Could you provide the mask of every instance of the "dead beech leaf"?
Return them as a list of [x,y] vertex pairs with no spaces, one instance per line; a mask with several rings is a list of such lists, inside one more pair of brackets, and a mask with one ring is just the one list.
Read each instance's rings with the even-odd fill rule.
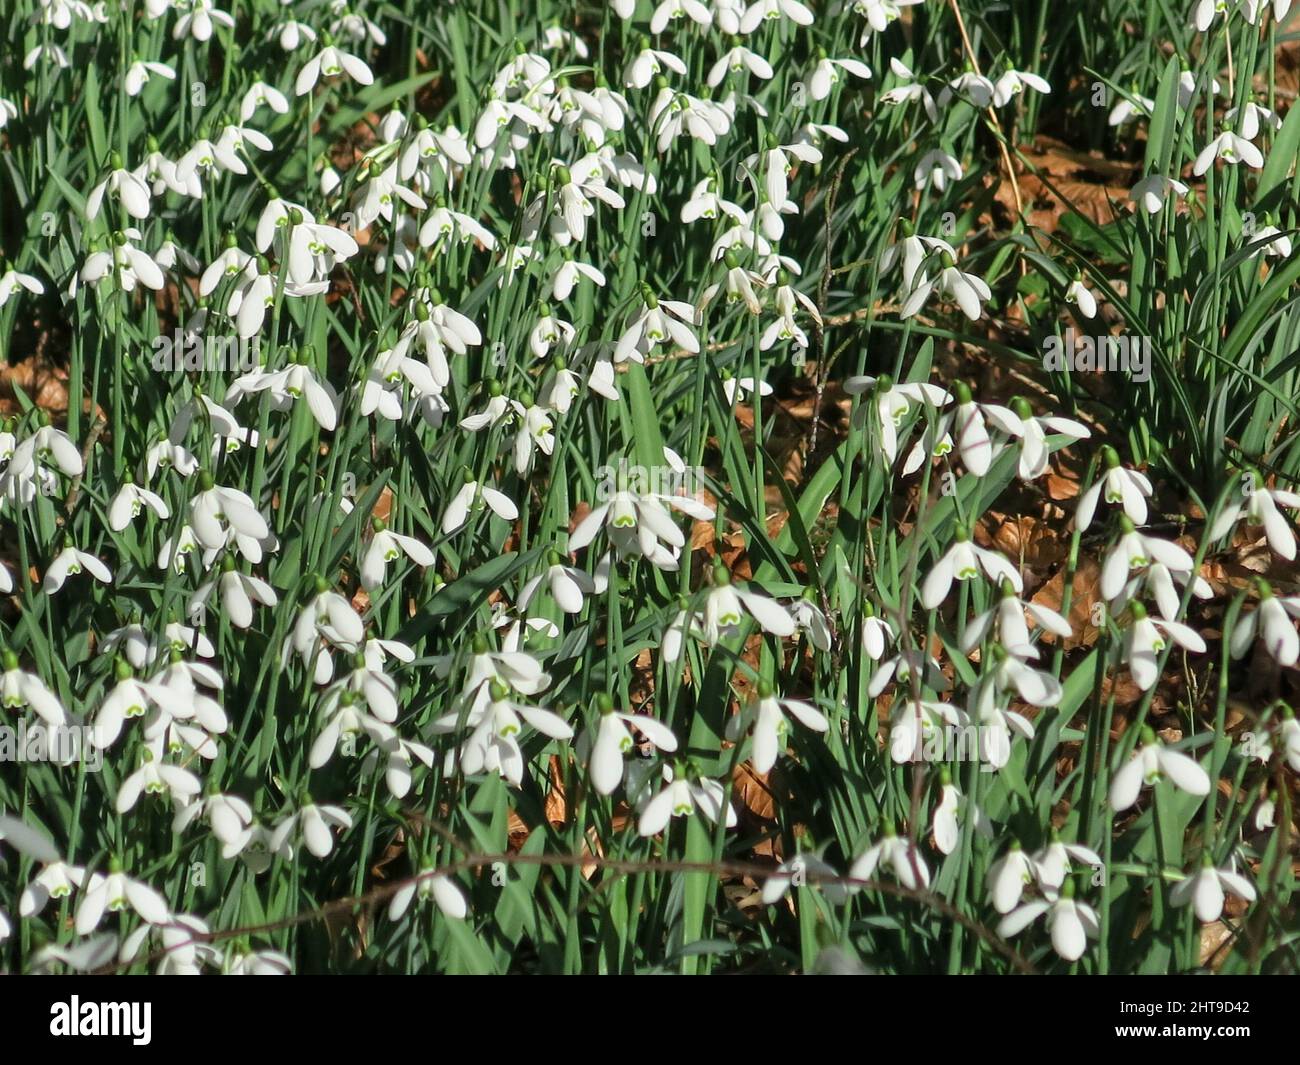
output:
[[[1077,647],[1091,647],[1097,640],[1101,630],[1093,624],[1094,606],[1100,602],[1100,567],[1093,559],[1086,557],[1081,560],[1072,582],[1072,597],[1068,619],[1074,634],[1065,640],[1064,646],[1067,650]],[[1031,602],[1059,611],[1063,601],[1065,571],[1063,567],[1032,597]],[[1044,634],[1043,640],[1051,644],[1056,639],[1050,634]]]

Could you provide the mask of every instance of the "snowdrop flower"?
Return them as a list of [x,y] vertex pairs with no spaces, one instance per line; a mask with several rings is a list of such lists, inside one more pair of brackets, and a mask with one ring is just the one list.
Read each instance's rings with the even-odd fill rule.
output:
[[368,591],[381,586],[386,578],[388,564],[404,555],[417,566],[426,567],[434,564],[435,558],[433,551],[426,545],[417,539],[390,531],[382,519],[372,518],[373,536],[361,562],[360,575],[362,586]]
[[805,634],[812,646],[823,653],[829,653],[832,646],[832,635],[827,617],[816,603],[816,589],[808,588],[801,597],[791,605],[790,611],[799,631]]
[[307,797],[299,808],[280,821],[271,836],[271,851],[280,851],[300,834],[306,844],[308,851],[317,858],[326,858],[332,851],[335,843],[331,828],[351,829],[353,823],[350,815],[340,807],[328,805],[316,805]]
[[1132,621],[1125,633],[1121,660],[1128,665],[1134,681],[1143,692],[1149,690],[1159,678],[1159,654],[1167,646],[1166,635],[1179,645],[1193,652],[1205,653],[1206,646],[1201,636],[1188,626],[1176,621],[1149,617],[1141,603],[1135,602],[1130,605]]
[[896,835],[892,825],[886,824],[883,837],[856,858],[849,870],[849,878],[853,880],[870,880],[880,866],[889,870],[902,886],[911,890],[928,889],[930,881],[929,871],[917,848],[909,840]]
[[118,661],[115,672],[117,682],[101,704],[95,715],[93,723],[92,741],[97,748],[106,749],[116,742],[126,721],[144,717],[149,707],[160,701],[171,704],[176,711],[183,712],[180,707],[175,705],[175,697],[171,690],[161,685],[135,679],[129,662]]
[[[328,764],[344,737],[355,737],[365,733],[377,746],[393,744],[397,739],[395,730],[387,723],[368,713],[359,706],[356,692],[335,684],[328,690],[320,711],[323,724],[309,752],[308,765],[317,770]],[[393,704],[393,719],[397,718],[395,700]]]
[[240,112],[240,122],[245,123],[263,106],[269,107],[274,114],[288,114],[289,106],[286,97],[276,88],[258,80],[247,90],[241,99]]
[[0,307],[4,306],[18,289],[25,289],[33,294],[38,295],[44,293],[44,286],[38,279],[29,274],[20,272],[10,266],[0,274]]
[[937,123],[939,119],[938,109],[934,99],[923,83],[914,80],[914,74],[908,67],[896,58],[890,58],[890,70],[901,82],[880,96],[880,102],[888,106],[895,106],[917,99],[921,100],[925,111],[931,122]]
[[[1275,132],[1281,128],[1282,118],[1271,110],[1253,102],[1247,102],[1241,114],[1241,135],[1247,140],[1254,140],[1258,135],[1262,122],[1271,130]],[[1234,107],[1224,113],[1224,124],[1231,127],[1236,125],[1239,109]]]
[[165,275],[152,258],[131,242],[142,239],[138,230],[131,228],[114,234],[111,251],[93,250],[73,280],[71,294],[75,296],[75,290],[79,283],[95,285],[115,273],[118,286],[125,292],[133,292],[139,284],[158,292],[165,286]]
[[317,578],[312,596],[301,610],[286,644],[286,650],[291,649],[298,654],[306,667],[315,657],[315,679],[318,684],[328,683],[334,673],[330,656],[321,649],[320,643],[322,639],[332,646],[355,650],[364,638],[364,624],[348,599],[331,589],[323,578]]
[[850,890],[842,883],[838,882],[839,873],[817,854],[801,853],[779,865],[774,873],[768,877],[762,889],[761,898],[764,905],[773,905],[786,895],[791,886],[800,887],[809,886],[819,889],[830,904],[838,906],[843,904],[850,897]]
[[505,521],[512,522],[519,517],[518,507],[511,500],[497,489],[473,480],[470,472],[465,470],[463,485],[449,503],[442,520],[441,529],[445,535],[463,528],[468,520],[472,509],[481,509],[481,504],[485,504],[492,512]]
[[158,62],[136,60],[130,65],[124,78],[124,84],[128,96],[133,98],[139,95],[145,85],[153,74],[168,80],[175,80],[176,75],[173,68],[165,64]]
[[884,32],[889,24],[902,16],[902,8],[923,2],[920,0],[853,0],[852,9],[866,20],[860,42],[861,45],[865,45],[873,32],[878,33]]
[[[918,162],[914,170],[914,181],[916,189],[924,191],[931,183],[940,194],[946,191],[948,180],[959,181],[964,173],[959,161],[946,152],[935,149],[926,153]],[[940,99],[941,105],[943,101],[942,95]]]
[[1283,719],[1280,729],[1280,733],[1283,743],[1285,760],[1292,770],[1300,773],[1300,724],[1289,707],[1283,707]]
[[263,976],[292,974],[292,961],[285,955],[277,951],[261,950],[238,954],[228,954],[225,963],[225,972],[229,975],[246,975]]
[[175,914],[169,923],[160,927],[142,925],[124,939],[118,954],[119,963],[125,964],[146,959],[144,949],[150,941],[157,942],[162,956],[154,973],[159,976],[200,975],[205,964],[215,967],[222,965],[222,953],[203,939],[212,933],[207,923],[191,915]]
[[268,35],[268,39],[276,38],[282,49],[286,52],[293,51],[305,43],[314,43],[317,39],[316,31],[306,24],[290,19],[285,19],[273,27]]
[[1256,585],[1260,600],[1256,610],[1242,613],[1234,623],[1229,642],[1230,650],[1233,658],[1242,658],[1258,634],[1270,656],[1283,667],[1293,667],[1300,659],[1300,638],[1297,634],[1292,618],[1300,618],[1300,596],[1276,597],[1268,583],[1258,579]]
[[[1076,420],[1055,416],[1034,417],[1027,401],[1020,396],[1012,400],[1010,408],[993,405],[982,406],[997,428],[1020,442],[1020,452],[1017,472],[1021,480],[1030,481],[1039,477],[1047,471],[1049,451],[1045,434],[1050,431],[1075,441],[1092,437],[1090,430]],[[960,406],[957,418],[961,421]]]
[[680,511],[697,520],[708,521],[715,515],[712,509],[684,494],[640,493],[630,486],[624,473],[620,470],[612,497],[594,508],[580,521],[569,535],[568,549],[575,553],[590,544],[602,527],[620,558],[644,556],[659,568],[671,571],[677,569],[677,554],[685,544],[685,537],[674,521],[669,508]]
[[739,258],[732,249],[728,248],[723,251],[722,256],[726,270],[725,280],[722,284],[714,283],[707,288],[700,299],[700,309],[707,307],[721,290],[725,290],[728,304],[743,303],[751,314],[756,315],[761,314],[762,304],[757,291],[765,287],[766,282],[761,274],[742,267]]
[[1096,912],[1089,906],[1074,899],[1074,882],[1066,880],[1056,898],[1032,901],[1021,906],[1004,917],[998,927],[998,934],[1008,938],[1017,934],[1039,917],[1045,914],[1053,948],[1062,959],[1069,962],[1077,961],[1087,949],[1087,940],[1099,938],[1100,928]]
[[939,107],[946,107],[955,96],[961,96],[980,109],[988,108],[992,103],[995,95],[995,87],[989,79],[972,71],[967,71],[948,82],[940,94],[938,101]]
[[[638,827],[639,834],[644,837],[656,835],[667,826],[671,818],[691,816],[698,810],[709,821],[715,824],[724,819],[726,828],[734,827],[738,820],[734,809],[726,797],[724,786],[717,781],[699,776],[691,766],[680,767],[680,775],[664,764],[661,776],[666,785],[654,796],[640,795]],[[644,787],[635,790],[648,793],[651,784],[646,780]]]
[[233,626],[240,629],[246,629],[252,624],[254,603],[273,608],[279,604],[278,596],[269,584],[259,578],[237,571],[233,558],[228,555],[222,560],[222,571],[219,577],[205,582],[193,593],[187,608],[191,615],[204,606],[214,590],[218,591],[221,607]]
[[1247,252],[1250,259],[1257,259],[1261,254],[1266,258],[1289,258],[1292,253],[1292,243],[1290,237],[1284,234],[1275,225],[1267,224],[1258,227],[1246,235],[1248,246]]
[[582,747],[590,746],[588,765],[593,787],[599,795],[611,795],[624,779],[624,757],[635,745],[629,726],[641,732],[657,750],[670,753],[677,749],[678,741],[673,732],[665,725],[651,717],[616,710],[612,698],[602,693],[598,700],[599,721],[594,731],[594,740],[590,732],[583,737]]
[[861,428],[868,424],[868,410],[874,410],[880,430],[879,447],[886,462],[892,465],[897,455],[898,433],[905,418],[915,409],[925,406],[938,408],[951,401],[951,395],[938,386],[923,382],[896,384],[888,374],[875,378],[867,376],[846,378],[843,387],[851,396],[871,391],[872,403],[860,405],[854,412],[855,426]]
[[326,42],[325,47],[302,67],[295,80],[295,95],[302,96],[313,89],[320,77],[339,78],[345,74],[361,86],[367,86],[373,83],[374,77],[368,65],[361,59]]
[[31,71],[42,57],[58,70],[66,69],[72,64],[63,48],[55,44],[40,44],[29,51],[24,57],[22,66],[24,70]]
[[344,5],[337,3],[333,5],[336,11],[342,11],[329,25],[330,32],[336,35],[343,35],[359,42],[371,42],[375,45],[381,47],[387,43],[387,36],[379,26],[369,19],[348,10]]
[[721,55],[709,70],[706,81],[710,88],[715,88],[722,83],[728,72],[739,74],[746,72],[763,80],[770,80],[774,75],[774,70],[766,60],[742,45],[737,45]]
[[756,393],[761,397],[773,395],[773,387],[766,382],[761,380],[757,382],[751,377],[734,378],[730,372],[724,369],[722,373],[722,387],[729,406],[735,406],[737,400],[747,394],[752,395]]
[[52,561],[46,571],[42,584],[42,590],[47,594],[55,594],[61,589],[68,577],[85,571],[102,583],[108,584],[112,583],[112,573],[104,563],[95,556],[71,546],[67,546]]
[[214,22],[230,29],[234,26],[234,19],[227,13],[212,7],[210,0],[189,0],[188,4],[174,26],[172,35],[175,40],[181,40],[188,35],[198,42],[208,41],[213,33]]
[[1101,451],[1105,470],[1100,479],[1081,494],[1075,517],[1075,525],[1081,531],[1086,531],[1091,524],[1099,498],[1110,504],[1121,503],[1125,516],[1135,525],[1145,524],[1148,514],[1147,501],[1153,493],[1153,488],[1148,478],[1140,472],[1122,467],[1118,455],[1112,447],[1104,445]]
[[1147,536],[1137,531],[1129,517],[1125,514],[1120,516],[1120,535],[1103,560],[1100,585],[1101,595],[1108,601],[1114,601],[1123,590],[1131,572],[1158,561],[1172,571],[1192,572],[1194,568],[1194,560],[1188,552],[1173,542]]
[[1066,638],[1072,636],[1072,628],[1068,620],[1055,610],[1040,604],[1020,600],[1010,582],[1004,581],[1001,586],[1001,598],[996,605],[971,618],[968,622],[959,645],[963,654],[969,654],[980,644],[995,625],[1000,644],[1015,656],[1025,659],[1036,659],[1039,655],[1037,648],[1031,644],[1025,618],[1026,612],[1036,626],[1059,637]]
[[4,129],[10,120],[17,118],[19,112],[16,106],[9,99],[0,98],[0,129]]
[[161,794],[168,793],[177,804],[183,806],[192,801],[202,791],[202,785],[196,776],[180,766],[164,764],[162,760],[162,744],[160,740],[142,747],[142,762],[137,770],[121,782],[118,791],[115,807],[119,814],[124,814],[133,809],[141,794]]
[[[1205,86],[1206,78],[1204,74],[1199,78],[1190,70],[1183,70],[1180,76],[1178,92],[1178,108],[1185,111]],[[1212,96],[1221,94],[1222,88],[1217,78],[1209,77],[1209,91]]]
[[931,826],[936,847],[945,855],[952,854],[960,843],[960,827],[959,814],[964,812],[973,818],[972,827],[985,839],[993,839],[993,827],[981,809],[968,802],[964,795],[952,784],[950,773],[946,766],[940,770],[941,792],[940,801],[935,810]]
[[[473,730],[460,749],[458,764],[462,772],[469,776],[484,772],[495,772],[515,787],[521,787],[525,776],[525,763],[518,739],[525,723],[551,739],[566,740],[573,738],[573,728],[553,711],[540,707],[533,707],[515,700],[507,684],[494,679],[487,684],[488,700],[481,709],[471,708],[468,722]],[[445,717],[439,724],[439,731],[448,730],[449,721]],[[457,763],[449,758],[449,766]]]
[[142,882],[126,876],[120,863],[114,859],[110,863],[108,875],[97,878],[92,877],[92,882],[84,888],[75,917],[75,928],[78,935],[86,935],[97,927],[105,912],[116,913],[129,908],[148,924],[159,925],[169,923],[172,918],[164,897]]
[[1108,116],[1108,124],[1113,127],[1120,126],[1138,115],[1149,116],[1154,112],[1155,103],[1153,99],[1143,96],[1134,91],[1130,91],[1127,95],[1123,95],[1111,110]]
[[1150,214],[1156,214],[1161,210],[1170,192],[1179,197],[1184,196],[1188,193],[1188,187],[1180,181],[1158,174],[1146,176],[1133,186],[1129,194],[1129,199],[1140,205]]
[[779,754],[785,749],[784,736],[788,728],[787,715],[796,719],[806,727],[816,732],[827,732],[829,723],[823,714],[808,702],[785,697],[777,697],[770,682],[764,680],[759,682],[756,693],[742,712],[729,719],[726,729],[728,738],[737,742],[752,722],[753,728],[753,741],[751,763],[756,773],[765,774],[772,769]]
[[175,178],[179,183],[187,184],[201,174],[218,175],[223,171],[243,175],[248,173],[247,167],[235,150],[235,145],[228,142],[213,142],[205,137],[201,137],[176,162]]
[[959,523],[954,530],[954,543],[934,566],[923,583],[920,596],[923,607],[928,610],[935,610],[947,596],[953,580],[969,580],[978,576],[981,571],[997,585],[1005,579],[1017,593],[1023,590],[1023,583],[1018,572],[1006,558],[997,552],[981,548],[970,541],[967,529]]
[[1191,757],[1165,747],[1157,740],[1154,730],[1144,725],[1139,747],[1130,760],[1113,775],[1110,788],[1109,799],[1112,808],[1118,813],[1134,805],[1143,786],[1153,785],[1159,780],[1166,778],[1178,788],[1194,796],[1207,796],[1211,789],[1211,781],[1203,768]]
[[1223,15],[1226,19],[1230,0],[1199,0],[1193,12],[1192,24],[1198,32],[1204,33],[1208,29],[1217,15]]
[[1187,570],[1172,570],[1161,562],[1155,562],[1129,580],[1120,594],[1111,604],[1113,614],[1122,611],[1129,602],[1142,591],[1155,599],[1161,617],[1167,620],[1178,620],[1182,599],[1176,586],[1191,583],[1194,595],[1201,599],[1212,599],[1214,590],[1205,579]]
[[986,875],[986,888],[995,910],[1001,914],[1008,914],[1016,908],[1026,886],[1032,882],[1037,872],[1036,864],[1021,848],[1019,841],[1013,840],[1008,851],[990,866]]
[[856,59],[831,59],[823,53],[816,64],[812,73],[808,80],[808,91],[812,100],[819,101],[829,97],[834,87],[841,79],[840,69],[865,80],[872,77],[871,69],[867,65]]
[[1269,545],[1277,554],[1292,562],[1296,557],[1296,539],[1290,525],[1277,507],[1300,509],[1300,494],[1280,489],[1270,489],[1265,486],[1257,470],[1243,473],[1243,501],[1234,503],[1224,508],[1209,533],[1210,540],[1217,540],[1227,535],[1240,519],[1244,519],[1251,525],[1263,526]]
[[966,317],[972,321],[978,320],[982,311],[982,304],[992,298],[991,291],[986,283],[976,275],[959,270],[951,256],[944,253],[942,257],[943,266],[937,279],[932,282],[924,271],[918,275],[915,287],[905,301],[900,311],[900,318],[910,318],[920,311],[932,293],[937,292],[940,298],[956,302]]
[[861,638],[863,649],[871,660],[878,662],[882,659],[888,647],[896,637],[892,627],[887,620],[877,617],[871,604],[867,602],[864,606],[865,614],[861,622]]
[[567,564],[563,556],[553,551],[548,555],[547,568],[544,572],[532,578],[524,585],[519,594],[518,605],[520,610],[526,610],[544,581],[556,603],[564,613],[575,614],[581,612],[585,596],[593,595],[597,590],[596,582],[586,573]]
[[1050,84],[1044,79],[1033,73],[1008,69],[994,83],[991,98],[992,106],[1001,107],[1020,94],[1027,87],[1043,94],[1049,94],[1051,90]]
[[222,845],[223,858],[229,859],[238,855],[249,840],[254,822],[252,810],[248,803],[237,796],[224,794],[215,791],[178,808],[173,819],[173,831],[179,833],[200,820],[206,821],[211,828],[214,836]]
[[899,239],[886,249],[880,260],[880,269],[882,273],[890,271],[898,264],[901,268],[903,287],[909,294],[914,288],[914,282],[927,258],[945,253],[955,259],[956,252],[948,242],[940,238],[917,235],[908,219],[901,219],[899,225]]
[[38,916],[51,900],[58,901],[70,897],[74,887],[80,888],[84,882],[86,872],[82,867],[70,865],[60,860],[55,853],[53,860],[43,865],[40,873],[24,888],[19,900],[19,915],[26,918]]
[[1216,158],[1224,160],[1227,164],[1232,165],[1243,162],[1252,169],[1262,169],[1264,162],[1263,154],[1249,140],[1236,134],[1229,129],[1225,129],[1220,135],[1213,140],[1198,154],[1193,167],[1193,174],[1198,177],[1204,174],[1210,167]]
[[270,529],[251,498],[240,490],[216,485],[210,473],[205,470],[199,473],[198,488],[189,505],[189,525],[198,543],[206,549],[216,550],[226,546],[228,532],[232,530],[241,535],[257,541],[269,537]]
[[813,165],[822,161],[822,152],[810,145],[796,143],[781,145],[774,136],[769,135],[767,146],[761,153],[747,157],[743,165],[751,170],[756,167],[763,180],[763,188],[769,202],[778,208],[787,202],[789,189],[788,172],[796,161]]
[[991,649],[992,668],[984,673],[970,695],[970,709],[977,721],[980,756],[994,771],[1003,768],[1010,760],[1014,733],[1032,741],[1035,733],[1032,723],[1022,715],[1008,709],[1009,695],[1013,691],[1032,706],[1044,707],[1057,705],[1062,697],[1062,687],[1052,675],[1035,669],[995,644]]
[[753,33],[763,22],[781,19],[788,19],[801,27],[812,25],[814,21],[813,13],[798,0],[756,0],[747,7],[740,24],[740,32],[747,35]]
[[1070,859],[1095,869],[1103,865],[1102,859],[1096,852],[1079,844],[1062,843],[1054,829],[1049,842],[1033,855],[1032,863],[1034,874],[1045,893],[1060,891],[1070,870]]
[[404,885],[395,892],[390,902],[387,913],[390,920],[397,921],[406,913],[413,901],[432,899],[440,911],[446,916],[459,920],[464,919],[468,912],[468,906],[464,894],[450,875],[437,873],[429,866],[419,872],[415,880]]
[[891,714],[889,743],[891,759],[899,764],[924,760],[935,746],[942,748],[947,725],[958,729],[965,724],[965,716],[962,711],[948,703],[921,699],[896,699]]
[[733,584],[729,573],[720,560],[715,562],[713,570],[713,586],[707,595],[701,617],[704,639],[711,647],[737,632],[745,614],[751,615],[763,630],[779,637],[792,636],[796,630],[796,623],[788,611],[776,601],[743,585]]
[[1092,292],[1086,287],[1081,278],[1076,278],[1067,288],[1064,297],[1066,303],[1077,306],[1083,316],[1090,319],[1096,316],[1097,302]]
[[139,516],[146,506],[162,521],[170,517],[170,510],[166,503],[155,493],[136,485],[128,479],[122,486],[111,501],[108,512],[108,525],[113,530],[119,532],[125,529],[135,517]]
[[652,105],[648,116],[651,129],[657,132],[656,148],[660,154],[666,153],[673,140],[684,135],[711,147],[730,130],[732,120],[727,110],[713,101],[699,98],[683,92],[674,92],[665,86]]
[[1176,906],[1184,906],[1191,903],[1198,919],[1205,923],[1216,921],[1221,916],[1225,901],[1225,891],[1251,903],[1257,896],[1254,886],[1233,868],[1221,869],[1214,867],[1211,855],[1206,850],[1203,854],[1201,868],[1175,885],[1170,892],[1170,902]]

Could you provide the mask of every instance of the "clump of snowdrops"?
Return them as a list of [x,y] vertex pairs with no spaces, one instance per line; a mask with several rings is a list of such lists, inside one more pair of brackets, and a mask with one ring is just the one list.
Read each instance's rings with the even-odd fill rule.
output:
[[[58,368],[62,405],[13,378],[14,412],[0,433],[0,645],[7,752],[0,767],[0,964],[6,969],[188,972],[814,970],[827,958],[889,972],[1295,970],[1293,809],[1300,729],[1284,697],[1300,652],[1295,528],[1298,259],[1291,254],[1300,118],[1279,115],[1273,62],[1289,3],[1193,4],[1180,22],[1125,0],[1067,26],[1053,5],[919,0],[640,0],[528,4],[13,0],[0,65],[0,354]],[[1100,219],[1061,196],[1061,228],[1035,224],[1021,146],[1069,121],[1140,170],[1130,197]],[[987,518],[1041,492],[1065,456],[1078,492],[1048,511],[1064,549],[1054,575],[989,538]],[[1065,330],[1146,337],[1149,372],[1115,370],[1100,404],[1074,371],[1038,357]],[[777,459],[793,396],[810,397],[794,467]],[[1256,544],[1256,579],[1224,580],[1210,563]],[[1245,656],[1273,682],[1240,708]]]

